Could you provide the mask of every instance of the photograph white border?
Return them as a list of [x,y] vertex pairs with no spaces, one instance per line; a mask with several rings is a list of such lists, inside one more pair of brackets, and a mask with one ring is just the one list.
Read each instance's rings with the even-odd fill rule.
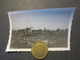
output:
[[[9,32],[9,38],[8,43],[6,48],[6,52],[18,52],[31,51],[31,49],[30,48],[26,48],[25,50],[25,48],[23,49],[19,48],[21,49],[10,49],[10,45],[12,33],[12,24],[11,20],[10,13],[15,12],[17,11],[15,11],[10,12],[12,11],[8,12],[9,22],[9,27],[10,25]],[[72,15],[70,16],[70,20],[68,30],[68,45],[67,46],[69,47],[63,48],[48,48],[48,51],[70,51],[70,42],[71,30],[72,23],[74,14]],[[70,8],[75,8],[76,10],[76,7],[67,7]],[[17,13],[21,13],[21,11],[19,11],[18,10]],[[58,8],[52,8],[55,9],[60,9]],[[22,10],[22,11],[26,11],[27,10]],[[40,10],[39,8],[38,10]],[[43,10],[42,8],[41,10]],[[72,12],[74,13],[74,11]]]

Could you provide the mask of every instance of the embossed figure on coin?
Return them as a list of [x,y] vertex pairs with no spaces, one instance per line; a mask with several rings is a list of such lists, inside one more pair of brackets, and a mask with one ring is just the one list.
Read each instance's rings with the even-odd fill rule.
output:
[[43,59],[45,56],[46,58],[46,56],[48,53],[48,48],[46,44],[46,43],[39,41],[37,42],[35,42],[32,47],[31,50],[33,56],[38,59]]

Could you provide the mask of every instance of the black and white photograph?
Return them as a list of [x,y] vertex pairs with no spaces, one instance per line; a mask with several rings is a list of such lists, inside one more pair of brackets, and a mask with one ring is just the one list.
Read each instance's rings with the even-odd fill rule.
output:
[[54,8],[50,9],[44,9],[30,10],[14,11],[12,11],[8,12],[9,22],[10,26],[9,24],[9,38],[7,46],[6,51],[31,51],[31,48],[34,43],[38,41],[42,41],[46,43],[48,47],[49,51],[61,51],[70,50],[70,44],[71,28],[73,19],[75,8]]

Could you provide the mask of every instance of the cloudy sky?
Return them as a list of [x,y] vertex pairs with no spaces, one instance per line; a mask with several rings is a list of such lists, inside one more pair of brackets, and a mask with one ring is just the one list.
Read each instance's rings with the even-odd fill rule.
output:
[[12,19],[10,19],[12,23],[11,22],[12,26],[12,30],[25,29],[23,28],[29,27],[33,27],[33,29],[44,29],[44,28],[52,30],[56,30],[57,28],[64,29],[69,27],[69,23],[71,19],[72,20],[75,8],[57,8],[55,9],[47,9],[33,10],[20,11],[8,12],[10,14],[10,18]]

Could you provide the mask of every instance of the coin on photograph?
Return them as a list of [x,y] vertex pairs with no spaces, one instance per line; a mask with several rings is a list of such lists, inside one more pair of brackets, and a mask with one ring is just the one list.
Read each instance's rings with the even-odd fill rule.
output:
[[47,44],[41,41],[37,41],[39,42],[35,42],[32,47],[31,50],[33,56],[38,59],[43,59],[45,56],[46,58],[46,56],[48,53],[48,46],[46,45]]

